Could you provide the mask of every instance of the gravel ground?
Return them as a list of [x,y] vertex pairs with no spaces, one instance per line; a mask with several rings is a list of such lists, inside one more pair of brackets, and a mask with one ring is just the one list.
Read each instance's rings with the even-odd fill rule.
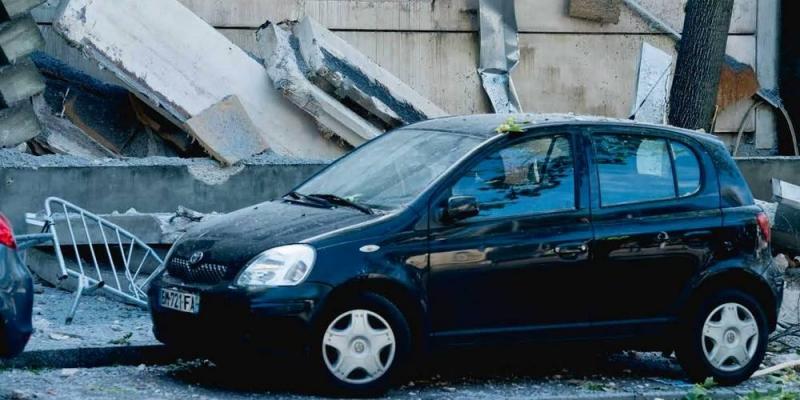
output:
[[[506,398],[635,398],[681,398],[692,389],[674,361],[655,353],[621,353],[606,357],[593,356],[591,351],[571,352],[563,349],[502,351],[478,350],[439,354],[415,367],[416,378],[389,393],[388,398],[398,399],[431,398],[461,399]],[[193,398],[212,399],[305,398],[315,394],[313,386],[308,383],[302,370],[277,359],[249,365],[222,368],[207,361],[195,361],[163,366],[115,367],[87,369],[41,370],[0,370],[0,398],[89,399],[182,399]],[[797,392],[800,388],[794,379],[780,384],[771,379],[754,379],[735,388],[716,388],[713,395],[732,398],[752,392],[781,388],[785,391]]]
[[35,295],[33,323],[35,330],[25,351],[66,349],[71,348],[104,347],[158,344],[152,334],[152,325],[148,312],[138,307],[127,305],[101,295],[83,296],[72,324],[66,326],[64,319],[74,299],[74,294],[53,288],[43,287],[42,292]]

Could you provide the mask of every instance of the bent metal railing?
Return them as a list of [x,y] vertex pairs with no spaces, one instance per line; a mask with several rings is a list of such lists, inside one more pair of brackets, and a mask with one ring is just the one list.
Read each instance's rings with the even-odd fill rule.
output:
[[77,278],[77,288],[75,298],[66,318],[66,324],[71,323],[82,295],[98,290],[104,290],[133,304],[147,307],[146,287],[163,266],[163,260],[152,248],[123,228],[97,215],[59,198],[51,197],[45,201],[46,218],[43,232],[51,234],[62,280],[71,277]]

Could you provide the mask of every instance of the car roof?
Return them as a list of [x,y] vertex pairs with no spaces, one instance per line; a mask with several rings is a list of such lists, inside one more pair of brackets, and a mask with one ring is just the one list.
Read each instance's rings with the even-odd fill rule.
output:
[[562,125],[622,126],[633,127],[637,126],[665,130],[675,133],[687,135],[699,140],[713,143],[718,145],[723,143],[717,137],[703,132],[684,129],[666,125],[650,124],[631,120],[598,116],[588,116],[572,114],[552,114],[519,113],[515,114],[482,114],[444,117],[423,121],[406,126],[402,129],[426,130],[446,132],[464,133],[488,139],[501,134],[495,130],[510,118],[525,129],[543,126]]

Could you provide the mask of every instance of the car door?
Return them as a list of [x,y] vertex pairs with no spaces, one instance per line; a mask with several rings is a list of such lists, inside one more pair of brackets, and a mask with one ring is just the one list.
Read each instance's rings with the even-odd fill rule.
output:
[[[581,296],[582,275],[589,267],[588,246],[593,234],[589,220],[586,161],[574,140],[575,134],[569,130],[561,130],[512,135],[476,158],[447,182],[442,191],[431,203],[430,244],[428,292],[432,328],[435,337],[457,340],[471,340],[484,334],[514,332],[524,334],[554,325],[578,323],[586,319],[586,304]],[[477,199],[479,215],[459,221],[447,221],[444,210],[450,196],[470,196]]]
[[717,178],[711,161],[700,145],[686,137],[643,128],[599,128],[593,130],[587,139],[592,143],[591,169],[593,213],[592,220],[595,232],[593,244],[593,284],[587,292],[593,306],[591,317],[593,321],[616,322],[626,321],[628,327],[636,323],[666,322],[676,313],[673,308],[694,275],[712,258],[714,238],[721,224]]

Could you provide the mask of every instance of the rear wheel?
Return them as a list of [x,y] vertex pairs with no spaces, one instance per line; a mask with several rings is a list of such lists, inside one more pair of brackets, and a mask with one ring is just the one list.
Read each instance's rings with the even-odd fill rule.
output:
[[410,349],[410,331],[404,316],[396,306],[382,296],[366,292],[334,306],[320,319],[316,333],[312,339],[315,343],[311,349],[311,356],[326,387],[338,394],[353,396],[372,396],[384,393],[398,375],[408,357]]
[[767,319],[762,307],[752,296],[737,290],[726,290],[711,296],[690,312],[687,321],[683,327],[682,340],[677,353],[679,360],[691,379],[699,382],[710,376],[717,382],[724,385],[735,385],[749,378],[763,360],[766,350],[768,331]]

